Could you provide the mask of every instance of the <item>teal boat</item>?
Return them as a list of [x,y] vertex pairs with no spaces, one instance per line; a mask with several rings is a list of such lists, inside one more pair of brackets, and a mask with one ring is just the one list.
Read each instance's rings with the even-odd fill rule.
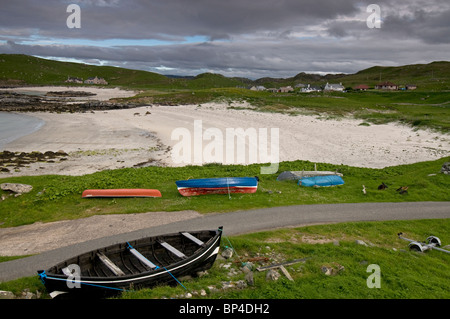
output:
[[342,185],[344,184],[344,180],[340,176],[336,175],[330,175],[326,176],[320,176],[306,177],[299,179],[298,183],[300,186],[309,187],[327,187],[331,186]]

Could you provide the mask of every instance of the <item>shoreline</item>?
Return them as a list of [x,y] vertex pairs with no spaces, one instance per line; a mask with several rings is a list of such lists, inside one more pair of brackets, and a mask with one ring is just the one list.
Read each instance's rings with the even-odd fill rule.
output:
[[126,121],[122,122],[120,116],[117,120],[114,115],[107,112],[79,113],[63,113],[59,114],[42,112],[36,113],[26,113],[42,120],[46,123],[38,130],[4,145],[4,151],[21,153],[44,152],[59,152],[68,154],[62,158],[49,161],[37,161],[18,168],[11,167],[10,172],[0,172],[0,178],[20,176],[53,175],[70,175],[75,176],[88,174],[103,170],[129,167],[160,166],[165,166],[165,155],[167,151],[154,132],[143,130],[130,124]]
[[[0,151],[6,145],[13,142],[21,137],[31,134],[37,131],[45,125],[45,122],[33,116],[27,114],[14,112],[8,112],[0,111]],[[13,121],[14,126],[7,126]],[[17,124],[17,120],[22,123]]]
[[77,97],[77,100],[84,100],[88,101],[90,100],[107,101],[113,98],[121,98],[132,97],[138,93],[135,91],[118,88],[105,88],[93,86],[68,86],[60,85],[58,86],[28,86],[24,87],[4,88],[0,88],[0,92],[12,92],[22,94],[39,95],[41,96],[46,94],[43,93],[54,92],[74,91],[77,92],[88,92],[94,95],[89,96],[85,96]]
[[[62,151],[70,155],[64,160],[51,163],[37,162],[25,167],[13,169],[8,173],[0,172],[0,178],[17,176],[58,174],[67,175],[84,175],[107,169],[150,166],[182,166],[187,164],[174,162],[173,156],[174,148],[181,140],[171,136],[176,129],[183,129],[190,133],[191,142],[195,142],[194,121],[201,121],[203,138],[199,150],[206,153],[212,142],[203,135],[209,128],[218,131],[225,139],[227,129],[266,129],[270,137],[270,128],[279,128],[279,162],[286,161],[305,160],[317,163],[341,164],[360,167],[379,168],[439,159],[450,155],[450,136],[426,130],[416,130],[406,126],[393,123],[378,125],[363,126],[361,120],[351,118],[333,119],[324,119],[310,115],[290,115],[278,113],[265,113],[256,111],[248,104],[211,102],[197,105],[163,106],[150,105],[130,108],[67,113],[43,112],[30,112],[22,113],[43,120],[46,124],[37,131],[6,144],[4,150],[12,152],[33,152]],[[252,145],[248,138],[245,144],[246,153],[245,162],[223,163],[228,164],[240,164],[269,163],[258,157],[252,161],[249,157],[248,153]],[[89,88],[92,93],[107,95],[103,88]],[[192,147],[191,164],[198,165],[195,161],[194,149]],[[40,90],[56,91],[56,87],[41,87]],[[61,87],[60,91],[66,91],[68,87]],[[79,90],[88,91],[85,86]],[[240,108],[234,110],[231,106]]]

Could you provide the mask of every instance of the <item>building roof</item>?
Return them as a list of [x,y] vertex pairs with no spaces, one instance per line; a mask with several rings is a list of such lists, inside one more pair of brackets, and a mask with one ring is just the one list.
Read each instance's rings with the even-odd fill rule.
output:
[[378,83],[377,86],[397,86],[396,84],[392,83],[393,82],[385,81],[387,82]]
[[345,87],[341,84],[343,83],[337,84],[330,84],[328,83],[327,82],[326,87],[335,88],[343,88]]
[[361,84],[353,88],[356,89],[367,89],[371,88],[369,86],[364,84]]

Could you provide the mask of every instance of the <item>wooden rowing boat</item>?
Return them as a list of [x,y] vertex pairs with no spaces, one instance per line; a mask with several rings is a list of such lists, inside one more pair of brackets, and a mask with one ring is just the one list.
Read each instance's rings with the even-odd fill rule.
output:
[[226,177],[222,178],[215,178],[193,179],[176,181],[179,193],[184,196],[191,196],[211,194],[219,194],[242,193],[254,193],[257,191],[258,181],[258,177]]
[[113,245],[88,252],[68,259],[46,270],[39,270],[38,274],[52,298],[59,296],[82,297],[107,297],[115,295],[123,291],[150,288],[159,284],[174,284],[178,282],[177,278],[187,275],[195,276],[199,271],[203,271],[212,267],[220,247],[222,232],[222,226],[215,230],[209,230],[186,232],[181,232],[145,238]]
[[162,196],[160,191],[155,189],[89,189],[82,192],[82,198],[109,198],[113,197],[117,198],[124,197],[160,197]]

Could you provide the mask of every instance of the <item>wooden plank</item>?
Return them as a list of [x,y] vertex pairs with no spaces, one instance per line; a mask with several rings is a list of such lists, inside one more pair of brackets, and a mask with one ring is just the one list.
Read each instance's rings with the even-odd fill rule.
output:
[[154,264],[139,252],[135,249],[133,248],[129,248],[130,252],[135,256],[143,263],[147,266],[152,269],[158,269],[159,267]]
[[290,265],[301,262],[305,262],[305,261],[310,258],[301,258],[303,259],[298,259],[282,263],[278,264],[271,265],[262,267],[258,267],[257,269],[258,271],[262,271],[276,268],[280,268],[280,266],[285,266]]
[[283,273],[290,281],[294,281],[290,274],[289,273],[282,264],[279,268],[280,268],[280,269]]
[[125,274],[120,268],[111,261],[108,257],[101,253],[97,253],[97,255],[102,262],[117,276],[124,276]]
[[189,233],[187,232],[183,232],[182,235],[194,242],[198,245],[200,246],[204,245],[204,242],[195,237]]
[[174,247],[169,244],[166,242],[163,241],[159,243],[164,247],[164,248],[168,250],[174,254],[178,257],[182,259],[186,258],[186,256],[181,252]]

